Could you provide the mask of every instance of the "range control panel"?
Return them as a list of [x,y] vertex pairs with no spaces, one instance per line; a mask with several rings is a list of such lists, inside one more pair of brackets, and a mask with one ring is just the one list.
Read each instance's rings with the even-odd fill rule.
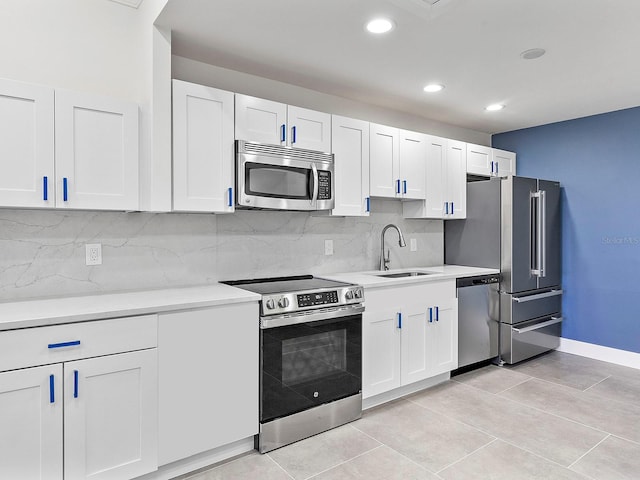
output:
[[325,307],[348,305],[362,303],[364,300],[364,289],[360,286],[355,285],[334,289],[307,291],[300,291],[293,293],[287,293],[263,295],[261,304],[262,308],[262,315],[288,314],[301,311],[307,311]]
[[318,293],[311,293],[301,294],[297,295],[298,307],[304,307],[320,305],[333,304],[338,303],[338,296],[337,291],[329,291]]

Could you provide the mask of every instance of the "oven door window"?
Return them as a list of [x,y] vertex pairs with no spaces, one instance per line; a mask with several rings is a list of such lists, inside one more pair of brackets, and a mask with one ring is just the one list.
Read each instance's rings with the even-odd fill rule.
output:
[[265,422],[361,392],[361,314],[337,319],[261,330],[261,421]]
[[312,194],[312,170],[305,168],[293,167],[289,166],[269,165],[259,163],[245,162],[245,190],[246,194],[255,196],[277,198],[307,200],[311,200]]

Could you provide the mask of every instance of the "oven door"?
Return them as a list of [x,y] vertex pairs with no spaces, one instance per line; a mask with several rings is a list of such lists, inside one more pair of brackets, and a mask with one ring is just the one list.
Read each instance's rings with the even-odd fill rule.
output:
[[361,363],[362,313],[343,317],[264,329],[260,329],[260,342],[261,346],[260,359],[261,366],[260,395],[260,422],[264,423],[361,392],[362,385],[361,374]]

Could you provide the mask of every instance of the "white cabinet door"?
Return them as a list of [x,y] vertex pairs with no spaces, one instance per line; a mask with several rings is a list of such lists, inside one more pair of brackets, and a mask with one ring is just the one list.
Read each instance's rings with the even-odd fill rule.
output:
[[492,151],[492,158],[494,171],[496,176],[504,177],[516,174],[516,153],[493,148]]
[[371,196],[391,198],[401,197],[397,192],[396,183],[399,178],[399,132],[397,128],[370,123],[370,175],[369,179],[370,191]]
[[489,176],[493,175],[492,164],[492,149],[489,147],[471,144],[467,144],[467,172],[470,174],[484,176]]
[[397,388],[401,385],[401,334],[399,314],[401,310],[390,308],[367,308],[363,315],[363,350],[362,381],[363,399]]
[[466,187],[467,162],[466,151],[466,143],[452,140],[448,140],[445,164],[446,180],[446,201],[450,202],[449,209],[445,208],[445,213],[448,214],[445,218],[450,219],[462,219],[466,218],[466,206],[467,202]]
[[31,368],[0,373],[0,479],[63,480],[63,410],[62,365],[56,364],[47,366]]
[[287,140],[287,130],[286,126],[287,106],[281,103],[245,95],[235,94],[235,138],[242,140],[251,141],[275,145],[285,145]]
[[288,144],[293,147],[319,151],[324,152],[331,152],[331,114],[316,111],[290,105],[287,110]]
[[454,298],[441,297],[432,307],[433,319],[428,325],[428,339],[427,348],[429,355],[429,376],[432,376],[452,371],[458,367],[458,341],[457,300]]
[[126,480],[157,470],[157,423],[158,419],[157,360],[157,348],[64,363],[65,404],[64,409],[64,450],[65,480],[86,479]]
[[396,191],[400,190],[401,197],[404,199],[425,199],[425,178],[427,155],[427,149],[428,135],[420,133],[400,130],[399,158],[400,162],[399,179],[396,186]]
[[0,206],[9,207],[51,207],[55,205],[54,150],[54,91],[50,88],[10,81],[0,79]]
[[424,303],[420,302],[407,305],[403,305],[402,311],[401,344],[402,342],[401,355],[401,384],[406,385],[426,378],[430,375],[428,360],[428,334],[426,310]]
[[256,303],[221,306],[159,315],[159,463],[162,465],[258,434],[258,388],[259,349],[258,308]]
[[93,95],[68,91],[55,91],[55,136],[56,206],[64,208],[122,210],[137,210],[139,203],[138,162],[139,155],[138,132],[138,106],[134,103]]
[[228,213],[234,211],[233,195],[234,177],[234,94],[229,92],[177,80],[173,80],[173,211],[186,211]]
[[332,215],[343,216],[368,216],[370,209],[369,186],[369,122],[332,115],[332,149],[334,156],[335,207],[332,211]]
[[426,192],[425,209],[424,216],[428,218],[444,218],[445,214],[445,210],[448,211],[448,202],[450,201],[447,195],[447,186],[446,182],[447,174],[446,170],[447,166],[447,139],[436,137],[429,137],[427,148],[426,167]]

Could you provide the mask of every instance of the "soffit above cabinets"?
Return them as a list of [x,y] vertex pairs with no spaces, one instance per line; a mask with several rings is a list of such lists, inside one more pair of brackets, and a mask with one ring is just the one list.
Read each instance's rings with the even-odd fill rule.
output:
[[[496,133],[611,111],[640,105],[640,63],[636,59],[635,46],[640,44],[639,32],[640,4],[637,0],[561,0],[346,0],[169,0],[155,23],[172,30],[172,53],[211,64],[483,132]],[[391,18],[396,26],[387,34],[374,36],[365,31],[364,24],[378,15]],[[547,54],[534,60],[523,60],[520,53],[533,48],[544,48]],[[422,90],[428,82],[446,85],[440,93],[428,94]],[[501,112],[488,112],[483,109],[494,102],[506,105]]]

